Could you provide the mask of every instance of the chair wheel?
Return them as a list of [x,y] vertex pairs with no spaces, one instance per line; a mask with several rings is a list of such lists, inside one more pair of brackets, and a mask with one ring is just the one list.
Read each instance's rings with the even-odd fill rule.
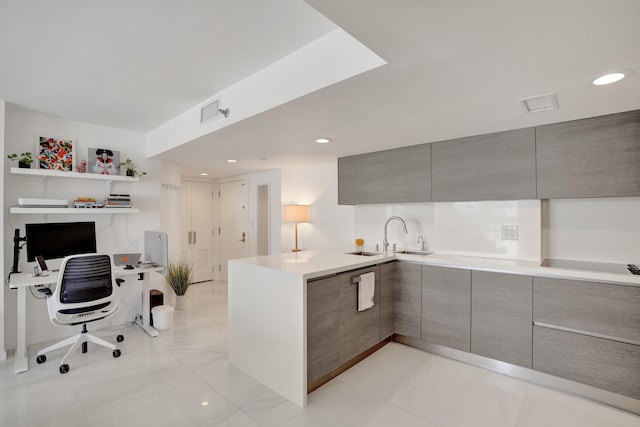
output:
[[122,335],[118,335],[116,338],[117,342],[121,342],[124,341],[124,336]]
[[38,355],[36,359],[36,362],[39,364],[41,364],[45,362],[46,360],[46,355]]
[[59,371],[62,375],[63,374],[67,373],[69,370],[69,365],[67,364],[62,364],[61,366],[60,364]]
[[120,357],[121,353],[122,352],[118,349],[117,349],[113,351],[113,357],[116,358]]

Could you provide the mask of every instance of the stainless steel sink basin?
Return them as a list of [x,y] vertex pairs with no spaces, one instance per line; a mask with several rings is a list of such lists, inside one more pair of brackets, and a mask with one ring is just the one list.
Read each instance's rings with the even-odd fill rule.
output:
[[410,250],[398,250],[394,253],[401,254],[412,255],[427,256],[433,253],[432,251],[428,251]]
[[357,251],[353,252],[348,252],[347,254],[357,255],[364,256],[374,256],[379,255],[381,254],[377,252],[361,251]]

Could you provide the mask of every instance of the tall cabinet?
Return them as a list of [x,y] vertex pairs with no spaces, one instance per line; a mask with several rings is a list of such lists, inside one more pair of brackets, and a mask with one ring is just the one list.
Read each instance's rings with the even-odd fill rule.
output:
[[189,262],[193,269],[193,282],[199,282],[213,280],[213,184],[208,182],[182,181],[181,186],[181,257]]

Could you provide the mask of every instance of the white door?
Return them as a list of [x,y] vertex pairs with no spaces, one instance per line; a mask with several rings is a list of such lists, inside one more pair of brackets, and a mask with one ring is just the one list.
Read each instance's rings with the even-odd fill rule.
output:
[[200,282],[213,280],[213,183],[182,181],[183,193],[181,197],[183,205],[181,209],[182,215],[182,256],[189,261],[193,268],[193,282]]
[[220,280],[228,280],[228,260],[242,258],[248,256],[248,247],[247,238],[248,234],[247,195],[247,187],[245,178],[226,182],[220,182],[219,187],[219,193],[220,221],[219,228]]

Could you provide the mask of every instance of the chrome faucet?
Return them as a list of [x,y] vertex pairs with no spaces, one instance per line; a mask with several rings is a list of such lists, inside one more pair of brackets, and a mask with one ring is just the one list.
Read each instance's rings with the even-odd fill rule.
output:
[[397,220],[401,222],[403,229],[404,234],[408,234],[408,233],[405,221],[400,217],[398,216],[390,216],[386,221],[384,225],[384,234],[383,247],[383,251],[387,253],[389,245],[388,241],[387,234],[388,225],[391,220]]
[[426,242],[423,236],[421,235],[420,235],[417,240],[418,243],[422,243],[421,244],[420,250],[424,252],[424,251],[428,250],[426,248]]

